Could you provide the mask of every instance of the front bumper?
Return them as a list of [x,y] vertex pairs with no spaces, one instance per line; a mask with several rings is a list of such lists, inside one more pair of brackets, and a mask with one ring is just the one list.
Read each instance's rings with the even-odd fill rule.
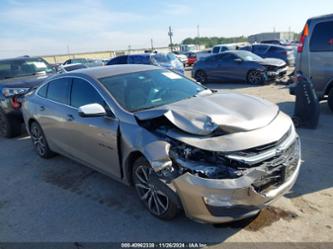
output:
[[[297,155],[294,159],[292,171],[287,174],[283,182],[277,186],[268,188],[265,190],[258,190],[253,181],[263,176],[255,169],[248,174],[236,179],[226,179],[226,180],[202,178],[189,173],[184,174],[173,181],[174,188],[179,196],[186,214],[190,218],[200,222],[215,223],[223,223],[238,220],[255,215],[263,208],[271,203],[290,190],[296,181],[300,168],[301,157],[300,142],[298,136],[294,141],[296,147],[294,155]],[[283,163],[287,170],[287,161],[291,166],[292,161],[286,159]]]
[[275,71],[267,71],[267,74],[268,78],[273,79],[284,77],[287,73],[288,68],[286,67],[279,69]]

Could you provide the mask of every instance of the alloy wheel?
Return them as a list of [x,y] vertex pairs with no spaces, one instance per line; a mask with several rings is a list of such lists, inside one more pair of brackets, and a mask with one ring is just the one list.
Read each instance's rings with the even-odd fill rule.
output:
[[261,83],[262,81],[262,73],[258,71],[251,71],[248,75],[248,82],[251,84],[256,85]]
[[144,166],[145,165],[141,165],[136,168],[135,175],[136,180],[135,187],[138,193],[140,198],[148,208],[150,212],[157,216],[161,216],[168,210],[169,206],[169,199],[166,194],[163,193],[156,184],[157,178],[154,174],[152,168]]
[[206,72],[200,71],[199,70],[196,74],[196,80],[199,82],[203,84],[206,83],[207,79],[207,77],[205,73]]
[[33,143],[34,146],[36,150],[40,156],[44,156],[45,155],[47,151],[47,147],[45,139],[41,130],[36,124],[33,124],[31,128],[31,136]]

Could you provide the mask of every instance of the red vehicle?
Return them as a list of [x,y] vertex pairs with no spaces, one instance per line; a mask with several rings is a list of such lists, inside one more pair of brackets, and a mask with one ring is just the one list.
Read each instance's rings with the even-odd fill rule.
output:
[[192,66],[197,60],[197,58],[196,53],[192,52],[188,52],[184,54],[188,57],[188,63],[187,61],[188,66]]

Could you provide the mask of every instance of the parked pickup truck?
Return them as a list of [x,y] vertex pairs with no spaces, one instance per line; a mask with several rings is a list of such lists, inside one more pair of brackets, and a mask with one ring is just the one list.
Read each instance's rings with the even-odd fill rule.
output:
[[21,110],[20,111],[21,106],[20,97],[32,89],[38,86],[43,80],[56,72],[54,68],[48,64],[45,60],[39,57],[31,57],[25,56],[16,58],[0,60],[0,137],[6,137],[8,138],[20,135],[21,131],[21,125],[23,121]]

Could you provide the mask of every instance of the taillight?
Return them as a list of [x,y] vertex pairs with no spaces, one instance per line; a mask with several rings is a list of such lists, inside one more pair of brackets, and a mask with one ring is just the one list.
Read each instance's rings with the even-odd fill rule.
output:
[[20,103],[15,95],[13,98],[12,96],[11,103],[11,104],[14,109],[18,109],[21,108],[21,101]]
[[304,28],[300,38],[300,42],[297,48],[297,52],[300,53],[302,53],[304,48],[305,39],[309,34],[309,27],[307,23],[306,24]]

